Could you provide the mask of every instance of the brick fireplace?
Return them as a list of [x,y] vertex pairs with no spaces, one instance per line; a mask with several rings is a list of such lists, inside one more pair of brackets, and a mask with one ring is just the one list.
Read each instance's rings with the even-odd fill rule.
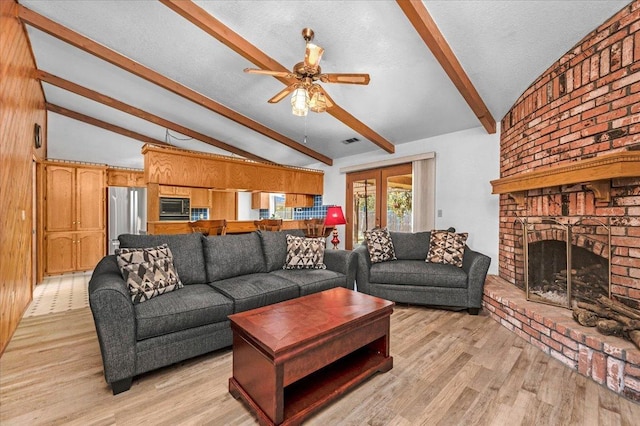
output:
[[[526,89],[501,122],[500,179],[492,182],[495,193],[500,193],[499,280],[525,292],[525,276],[522,219],[531,222],[557,221],[571,225],[590,218],[610,225],[610,267],[611,297],[640,310],[640,0],[635,0],[595,29],[550,67]],[[636,400],[640,400],[640,352],[625,344],[614,345],[606,338],[590,345],[585,341],[585,331],[562,322],[561,332],[546,324],[544,315],[536,315],[527,302],[512,302],[518,306],[528,306],[517,312],[497,292],[499,287],[491,286],[485,294],[485,305],[494,318],[519,329],[523,336],[569,366]],[[603,249],[585,241],[581,243],[602,257]],[[509,290],[511,300],[516,296]],[[602,379],[602,365],[606,370]],[[547,310],[546,316],[555,316]]]

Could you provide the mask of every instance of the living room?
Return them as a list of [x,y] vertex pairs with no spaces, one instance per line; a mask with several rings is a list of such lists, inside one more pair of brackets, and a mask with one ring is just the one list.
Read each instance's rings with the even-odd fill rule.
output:
[[[445,133],[430,135],[428,132],[422,133],[430,136],[413,137],[410,141],[395,144],[393,154],[384,151],[384,148],[366,152],[366,154],[336,155],[328,151],[333,157],[330,165],[325,162],[312,160],[299,152],[276,147],[271,153],[268,149],[254,153],[263,157],[273,153],[272,161],[293,166],[316,169],[324,172],[323,205],[344,205],[345,201],[346,188],[345,174],[343,170],[364,164],[386,163],[389,160],[401,161],[403,158],[410,158],[415,155],[424,155],[425,153],[433,153],[433,156],[436,158],[435,181],[435,203],[438,214],[434,217],[434,229],[447,229],[450,225],[462,232],[469,232],[469,246],[491,258],[491,265],[488,274],[499,277],[516,284],[516,286],[522,288],[522,279],[518,274],[509,271],[523,268],[516,263],[520,261],[519,247],[511,248],[510,241],[518,241],[518,236],[515,233],[519,229],[514,226],[508,229],[506,223],[511,221],[510,211],[521,209],[512,196],[506,195],[516,191],[497,192],[494,187],[493,192],[503,194],[499,196],[492,193],[491,181],[497,181],[526,169],[523,162],[514,165],[528,154],[523,154],[521,157],[519,152],[514,157],[508,157],[505,145],[519,129],[520,122],[531,131],[526,136],[534,139],[535,127],[547,117],[542,118],[536,123],[532,124],[534,118],[529,120],[531,110],[522,110],[527,112],[520,112],[522,102],[529,102],[529,105],[540,105],[531,100],[531,92],[526,91],[520,96],[529,85],[535,86],[539,89],[548,82],[544,78],[550,72],[553,76],[549,81],[555,82],[550,87],[549,103],[562,98],[562,94],[584,88],[592,83],[577,85],[575,70],[569,80],[565,74],[564,79],[561,84],[552,65],[557,61],[562,62],[566,54],[571,55],[574,45],[582,39],[589,37],[591,31],[607,29],[614,37],[621,37],[620,39],[610,40],[615,49],[620,49],[619,66],[615,70],[612,64],[610,73],[616,73],[614,80],[600,83],[594,78],[592,87],[593,97],[603,96],[602,87],[613,87],[608,85],[618,85],[610,90],[618,92],[624,89],[619,98],[610,100],[612,102],[618,101],[618,106],[626,109],[626,116],[602,118],[610,126],[607,131],[592,129],[595,133],[589,133],[591,130],[587,130],[582,139],[598,136],[597,143],[592,143],[597,155],[601,149],[604,152],[603,143],[609,140],[615,141],[608,146],[612,152],[630,150],[637,145],[637,134],[634,127],[636,121],[637,109],[635,99],[637,99],[636,83],[633,79],[638,74],[635,66],[639,55],[637,47],[633,47],[637,38],[630,37],[634,34],[637,36],[637,26],[635,24],[638,4],[633,2],[625,6],[625,1],[614,5],[608,4],[608,12],[602,12],[592,24],[571,42],[565,42],[564,47],[551,57],[548,57],[545,63],[535,65],[537,70],[507,103],[506,115],[495,115],[501,121],[496,132],[491,134],[473,114],[461,97],[452,103],[461,103],[467,110],[463,121],[474,124]],[[32,160],[35,159],[57,158],[82,162],[76,157],[71,158],[53,154],[55,145],[61,143],[59,132],[65,129],[77,130],[80,140],[94,138],[85,132],[88,131],[73,123],[75,121],[54,112],[50,108],[45,106],[40,84],[34,79],[27,79],[27,83],[18,83],[29,87],[29,89],[18,89],[22,93],[32,91],[34,99],[28,102],[27,108],[32,108],[28,115],[20,122],[11,119],[12,115],[3,113],[3,128],[7,129],[11,138],[20,141],[12,155],[22,160],[11,164],[8,173],[3,173],[2,192],[10,202],[3,207],[3,217],[7,218],[8,226],[5,229],[12,229],[11,236],[3,231],[3,241],[6,239],[5,248],[14,255],[8,258],[11,264],[3,264],[3,299],[2,303],[3,320],[2,321],[3,348],[15,330],[26,307],[31,301],[35,276],[31,235],[31,217],[35,216],[36,207],[30,191],[24,191],[24,183],[32,183],[34,166]],[[391,351],[398,363],[394,369],[397,369],[403,352],[415,357],[419,354],[435,361],[435,363],[454,369],[451,359],[446,359],[446,354],[440,353],[445,359],[433,359],[431,354],[412,347],[417,344],[412,338],[419,338],[427,343],[437,335],[442,334],[442,340],[437,340],[437,346],[444,350],[451,343],[448,339],[456,338],[475,340],[471,335],[462,338],[455,326],[447,324],[447,311],[414,311],[412,307],[397,306],[394,316],[398,322],[392,324],[392,339],[398,339],[401,335],[409,340],[392,340],[396,345],[395,350],[392,342]],[[606,208],[610,208],[608,215],[613,218],[620,216],[626,218],[624,235],[615,235],[620,232],[621,222],[616,222],[613,246],[623,246],[620,241],[616,242],[615,237],[626,237],[627,255],[616,256],[624,258],[619,264],[614,264],[615,279],[613,293],[618,295],[633,298],[634,289],[637,289],[638,268],[634,261],[637,262],[637,248],[634,252],[634,246],[637,247],[637,226],[634,221],[638,211],[633,210],[635,181],[627,179],[631,183],[621,182],[620,176],[612,177],[614,186],[610,190],[614,201],[607,201]],[[193,381],[189,377],[184,377],[183,374],[199,376],[201,372],[211,368],[215,373],[216,369],[223,370],[230,365],[230,353],[223,352],[206,358],[196,359],[168,369],[156,375],[155,373],[145,376],[138,386],[139,391],[144,385],[145,389],[158,388],[166,389],[171,383],[182,379],[193,386]],[[350,108],[354,114],[360,117],[371,117],[363,121],[378,129],[374,124],[385,121],[380,116],[385,114],[384,108],[379,108],[382,112],[356,114],[359,111],[356,100],[365,96],[366,90],[374,87],[356,87],[357,91],[349,102],[348,90],[351,90],[351,86],[327,85],[327,91],[333,95],[335,90],[334,100],[340,100],[341,103]],[[88,374],[96,376],[95,379],[100,378],[101,371],[99,371],[99,351],[96,351],[95,331],[92,331],[90,312],[75,313],[79,322],[84,322],[84,328],[79,325],[82,330],[80,336],[85,336],[85,339],[93,339],[91,342],[84,342],[92,354],[86,361],[91,365],[85,372],[77,372],[79,375]],[[555,371],[559,377],[564,374],[576,374],[562,370],[563,365],[551,368],[543,379],[541,377],[528,376],[528,379],[511,379],[513,382],[530,380],[533,382],[546,381],[545,396],[517,402],[517,403],[538,407],[540,402],[551,403],[553,398],[563,392],[552,389],[563,389],[551,387],[553,382],[550,371]],[[242,405],[239,405],[239,412],[237,408],[230,408],[233,401],[225,390],[228,371],[220,371],[217,376],[215,386],[219,387],[217,397],[223,403],[222,406],[237,413],[241,412],[240,417],[220,417],[218,421],[223,423],[251,421],[251,417],[242,410]],[[292,117],[289,111],[288,116],[297,120],[291,135],[296,134],[295,139],[302,140],[302,134],[309,140],[308,147],[316,147],[313,140],[320,138],[322,124],[317,123],[329,114],[316,114],[309,118],[308,127],[296,117]],[[508,334],[496,337],[495,346],[499,347],[504,344],[506,352],[502,355],[516,359],[516,353],[526,353],[538,362],[551,366],[557,359],[544,360],[535,352],[525,349],[525,341],[511,340]],[[591,199],[592,195],[581,195],[577,198],[582,200],[580,206],[571,204],[570,194],[566,203],[569,215],[591,214],[585,206],[585,198],[597,208],[605,208],[605,201]],[[132,156],[134,164],[110,164],[96,157],[94,160],[83,160],[112,165],[142,169],[142,156],[138,144],[128,142],[133,148],[122,148],[122,156],[128,158],[128,152],[138,150]],[[34,33],[33,27],[26,24],[30,29],[24,30],[24,26],[18,23],[21,43],[30,43],[36,52],[48,45],[41,36],[33,36],[30,38],[25,34]],[[261,105],[265,109],[275,106],[269,105],[264,101],[281,89],[281,87],[274,91],[268,86],[254,89],[259,91],[243,102]],[[476,328],[473,319],[457,316],[449,318],[454,324],[459,324],[462,329],[473,330],[473,333],[483,333],[482,328]],[[429,417],[421,417],[423,406],[420,409],[408,407],[406,403],[396,400],[393,404],[414,413],[404,418],[409,421],[426,421]],[[637,410],[637,403],[617,402],[615,404],[622,404],[626,409],[607,410],[607,415],[614,411],[618,420]],[[41,148],[33,149],[33,123],[41,123],[43,129]],[[426,334],[420,334],[421,337],[412,337],[404,327],[416,326],[425,322],[430,324]],[[478,392],[473,386],[466,387],[468,393],[460,394],[459,391],[452,391],[455,397],[452,397],[454,401],[461,397],[460,402],[466,394],[474,407],[480,404],[471,389]],[[6,2],[3,4],[3,23],[8,19],[17,24],[15,5],[6,6]],[[379,412],[368,418],[379,423],[399,423],[403,417],[386,417]],[[291,47],[297,45],[285,37],[280,41],[295,57],[301,56],[299,50]],[[433,385],[433,381],[428,378],[414,389],[428,395],[435,390],[429,390],[429,385]],[[540,213],[537,206],[550,203],[546,199],[544,201],[536,201],[536,207],[532,209],[526,217],[539,217],[545,215]],[[340,422],[339,411],[323,412],[325,421]],[[604,387],[604,390],[597,390],[597,393],[603,393],[597,405],[602,406],[604,401],[610,401],[612,397],[603,392],[608,392],[606,385],[596,387],[598,389]],[[342,408],[358,413],[357,404],[353,400],[340,402],[343,404]],[[207,414],[200,413],[188,421],[186,416],[181,421],[193,422],[205,421],[203,417],[197,417],[211,415],[212,412],[210,408]],[[556,204],[562,207],[564,198],[560,192],[556,193],[541,192],[545,196],[558,196]],[[531,201],[538,196],[536,192],[542,187],[525,187]],[[327,62],[326,71],[340,71],[340,62]],[[488,347],[473,356],[477,356],[477,361],[491,356]],[[387,382],[389,379],[381,375],[371,381],[385,381],[385,384],[393,387],[399,386],[399,383]],[[440,372],[442,378],[455,378],[456,381],[461,379],[451,369],[449,373]],[[482,323],[491,330],[486,337],[477,337],[480,339],[491,339],[490,334],[503,332],[492,328],[489,323]],[[255,80],[251,80],[253,85],[260,86],[266,77],[246,76]],[[504,395],[504,391],[499,392],[507,405],[512,406],[517,401]],[[48,85],[47,102],[51,102],[57,93]],[[340,144],[331,150],[343,149],[347,152],[354,149],[358,148]],[[568,191],[569,193],[594,193],[578,187]],[[376,396],[369,393],[373,405],[369,405],[369,409],[375,413]],[[553,147],[546,147],[529,153],[537,159],[541,154],[538,153]],[[485,370],[472,369],[471,375],[489,375]],[[29,8],[37,9],[37,2],[19,2]],[[276,154],[284,153],[291,161],[277,160]],[[540,128],[544,136],[545,132],[553,133],[562,129]],[[78,153],[82,152],[82,142],[75,141],[75,149]],[[176,370],[187,364],[195,369],[188,369],[176,374]],[[630,28],[623,36],[618,36],[618,28]],[[623,22],[621,24],[613,24],[607,20],[617,13],[615,21]],[[498,409],[488,411],[497,418],[506,414],[497,414],[500,410]],[[619,134],[609,132],[623,127],[627,133]],[[601,71],[604,62],[599,56],[597,66],[593,65]],[[114,417],[123,421],[135,418],[140,419],[129,412],[132,417]],[[420,363],[412,364],[411,368],[424,369],[428,367],[421,365]],[[487,314],[489,308],[485,309],[483,318],[495,323]],[[425,55],[429,55],[429,50],[418,37],[417,40],[422,43]],[[338,229],[341,236],[345,235],[346,227],[341,226]],[[412,37],[417,37],[416,32],[408,22],[407,28],[413,31]],[[391,1],[384,7],[397,8],[398,6]],[[590,153],[586,151],[577,155],[586,159]],[[47,59],[40,59],[38,53],[35,54],[38,65]],[[432,7],[427,2],[426,7],[437,12],[437,4]],[[429,401],[432,407],[438,404],[438,398]],[[461,415],[466,419],[474,417],[470,412]],[[575,132],[550,137],[559,139]],[[496,360],[487,359],[488,365],[496,365]],[[69,365],[70,369],[84,368],[81,365]],[[573,186],[583,182],[567,182],[566,185]],[[389,397],[379,393],[379,398],[385,401]],[[120,151],[120,145],[114,145],[114,148],[108,150]],[[73,385],[65,382],[59,384],[65,388]],[[590,75],[586,81],[590,81],[591,63],[588,71],[582,71]],[[584,382],[578,379],[578,387],[583,388]],[[350,423],[357,423],[357,417],[351,417]],[[610,50],[608,54],[615,59],[616,53]],[[212,131],[205,132],[226,140]],[[623,193],[622,183],[630,188]],[[441,382],[440,390],[445,388],[445,394],[448,388]],[[56,71],[52,68],[39,70],[48,72]],[[74,414],[61,414],[61,419]],[[566,160],[567,158],[556,158],[550,161]],[[633,384],[630,378],[626,385],[631,387]],[[517,253],[511,260],[508,253]],[[163,377],[153,384],[154,377]],[[628,74],[621,75],[618,70],[624,70]],[[588,55],[588,53],[573,53],[573,55]],[[510,71],[512,74],[520,71],[516,68]],[[409,376],[401,376],[401,380],[408,380]],[[452,401],[442,403],[451,407]],[[27,47],[27,61],[31,55]],[[79,109],[83,102],[79,100],[77,105]],[[590,128],[586,124],[580,131]],[[57,392],[53,388],[44,392]],[[325,45],[328,54],[332,50]],[[616,122],[615,120],[628,120],[627,122]],[[445,38],[455,40],[453,35]],[[58,374],[66,374],[64,370],[59,371]],[[16,422],[20,417],[11,417]],[[622,99],[628,103],[620,105]],[[340,50],[340,47],[332,47],[334,50]],[[466,69],[473,76],[473,70]],[[247,147],[240,144],[238,146],[243,149]],[[116,79],[118,78],[115,72],[112,77]],[[25,21],[34,17],[24,17]],[[541,90],[535,92],[540,97]],[[602,71],[603,75],[610,74],[608,72]],[[26,96],[21,96],[20,99],[28,99]],[[319,44],[320,34],[317,26]],[[507,346],[514,345],[510,351]],[[102,411],[103,416],[109,409]],[[67,417],[67,420],[73,420],[73,417]],[[283,60],[284,65],[291,65]],[[78,58],[80,64],[84,59]],[[240,65],[239,73],[244,66]],[[372,74],[372,85],[375,75]],[[369,143],[367,140],[358,143]],[[607,37],[599,35],[603,40]],[[531,165],[532,169],[539,165]],[[84,382],[85,386],[93,386]],[[627,409],[626,413],[618,413]],[[353,69],[346,69],[345,71],[353,71]],[[541,163],[543,166],[551,163]],[[6,357],[3,355],[3,365]],[[486,393],[484,398],[490,398]],[[363,67],[362,71],[369,71]],[[515,188],[521,192],[522,188]],[[493,404],[500,404],[494,400]],[[59,406],[66,403],[59,402]],[[631,374],[630,377],[639,377]],[[3,87],[5,86],[3,74]],[[302,40],[294,40],[302,43]],[[451,89],[457,90],[451,85]],[[15,344],[15,340],[9,342]],[[459,353],[465,353],[466,349]],[[77,394],[75,389],[72,393]],[[331,63],[331,70],[328,69]],[[33,105],[40,105],[34,108]]]

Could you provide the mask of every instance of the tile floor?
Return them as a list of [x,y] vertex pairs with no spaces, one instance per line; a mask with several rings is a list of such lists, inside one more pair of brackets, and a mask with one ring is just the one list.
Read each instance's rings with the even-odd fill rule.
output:
[[42,283],[36,286],[34,293],[33,300],[27,309],[24,316],[29,317],[67,311],[69,310],[83,308],[88,306],[88,284],[92,271],[84,273],[77,273],[45,277]]

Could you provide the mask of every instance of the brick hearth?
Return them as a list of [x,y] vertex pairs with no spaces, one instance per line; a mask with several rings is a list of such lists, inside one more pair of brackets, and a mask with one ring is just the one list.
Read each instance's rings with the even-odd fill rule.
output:
[[630,342],[616,337],[601,335],[596,329],[582,326],[574,321],[570,310],[538,303],[527,301],[524,292],[506,281],[496,276],[488,276],[484,289],[483,307],[492,318],[533,345],[582,375],[587,377],[630,399],[640,402],[640,351]]

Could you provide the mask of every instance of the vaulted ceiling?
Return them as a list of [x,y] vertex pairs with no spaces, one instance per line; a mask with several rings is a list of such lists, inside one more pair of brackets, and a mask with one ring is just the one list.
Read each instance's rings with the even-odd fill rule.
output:
[[[21,0],[20,16],[26,25],[47,101],[49,157],[142,168],[141,146],[145,141],[290,165],[331,164],[334,159],[380,150],[391,152],[400,144],[479,126],[490,132],[531,82],[578,41],[626,4],[627,0],[589,1],[435,1],[413,2],[384,0],[370,1],[78,1]],[[243,68],[290,68],[304,57],[305,44],[300,32],[305,26],[315,30],[314,42],[325,49],[321,64],[324,73],[369,73],[370,85],[321,84],[338,106],[326,113],[311,113],[306,117],[293,117],[288,97],[275,105],[266,101],[285,87],[286,80],[243,73]],[[342,142],[354,138],[360,141],[348,144]]]

